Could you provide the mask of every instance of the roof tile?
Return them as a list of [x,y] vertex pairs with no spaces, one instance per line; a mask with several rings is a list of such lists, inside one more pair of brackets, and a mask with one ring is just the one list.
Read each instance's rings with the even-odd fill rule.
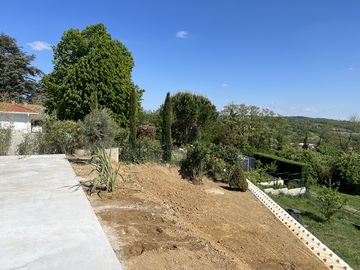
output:
[[0,103],[0,112],[11,112],[28,113],[38,113],[38,112],[28,107],[27,108],[27,104],[23,105],[19,104],[14,101],[10,102],[12,103]]

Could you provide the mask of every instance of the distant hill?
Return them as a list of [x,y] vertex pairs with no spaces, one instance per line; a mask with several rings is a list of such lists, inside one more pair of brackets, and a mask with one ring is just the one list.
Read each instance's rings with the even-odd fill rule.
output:
[[[306,132],[308,136],[308,142],[316,144],[320,139],[320,134],[325,131],[322,129],[326,127],[335,133],[335,129],[339,131],[344,135],[349,132],[352,122],[345,120],[338,120],[322,118],[313,118],[301,116],[285,116],[293,131],[292,140],[294,142],[302,142]],[[358,134],[353,133],[354,137],[358,137]],[[358,138],[352,138],[356,140]]]
[[301,116],[288,116],[284,117],[286,118],[293,129],[295,129],[294,131],[300,127],[305,124],[308,124],[310,128],[309,131],[314,131],[321,126],[326,125],[332,126],[335,128],[345,130],[349,130],[350,128],[350,122],[346,120],[338,120],[323,118],[313,118]]

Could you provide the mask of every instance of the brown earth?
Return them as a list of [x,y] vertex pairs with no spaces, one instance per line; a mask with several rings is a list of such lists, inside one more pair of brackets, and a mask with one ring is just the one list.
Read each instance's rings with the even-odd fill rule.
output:
[[[144,164],[140,165],[121,165],[121,176],[113,193],[103,192],[89,196],[89,200],[117,256],[124,268],[129,270],[162,269],[274,269],[328,269],[325,265],[276,218],[250,191],[240,192],[230,190],[226,184],[205,179],[202,185],[196,186],[181,178],[176,166],[153,164]],[[84,179],[92,179],[89,173],[93,169],[88,165],[70,162],[76,174]]]

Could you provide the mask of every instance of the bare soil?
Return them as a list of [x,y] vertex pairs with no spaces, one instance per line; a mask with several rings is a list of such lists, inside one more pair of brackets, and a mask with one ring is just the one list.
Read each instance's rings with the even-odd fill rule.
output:
[[[301,242],[249,191],[239,192],[229,189],[226,184],[204,178],[202,185],[193,185],[180,177],[177,166],[154,164],[143,164],[141,165],[121,165],[121,174],[123,178],[119,177],[115,191],[111,193],[103,192],[89,196],[89,200],[118,258],[126,270],[163,269],[204,269],[208,270],[231,269],[328,269],[325,265]],[[92,170],[90,165],[71,162],[75,173],[84,180],[93,178],[93,174],[89,175]]]

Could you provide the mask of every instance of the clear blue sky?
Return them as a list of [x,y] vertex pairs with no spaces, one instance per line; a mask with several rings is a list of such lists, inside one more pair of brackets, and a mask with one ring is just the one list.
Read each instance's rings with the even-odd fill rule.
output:
[[1,2],[0,31],[15,38],[24,51],[37,57],[33,64],[46,73],[51,72],[53,55],[47,44],[55,45],[59,42],[64,31],[74,27],[80,30],[91,24],[103,23],[113,38],[121,41],[132,52],[135,62],[133,81],[145,90],[143,105],[145,109],[156,110],[163,102],[167,92],[174,93],[185,90],[204,95],[212,101],[219,110],[231,102],[268,108],[284,116],[297,115],[338,119],[346,119],[353,114],[360,114],[360,0],[354,0],[139,0],[37,1],[14,0]]

